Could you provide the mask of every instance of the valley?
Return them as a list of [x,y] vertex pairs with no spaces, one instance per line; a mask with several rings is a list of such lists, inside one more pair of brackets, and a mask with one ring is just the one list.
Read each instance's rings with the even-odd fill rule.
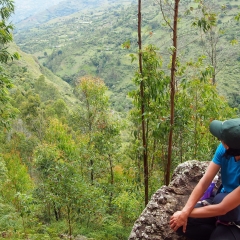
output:
[[[120,4],[116,1],[109,1],[78,1],[62,2],[49,10],[20,22],[16,26],[14,37],[17,44],[24,52],[32,54],[38,58],[40,64],[46,67],[59,77],[71,85],[80,77],[86,75],[98,76],[104,80],[110,91],[111,101],[116,111],[127,111],[131,108],[131,104],[127,96],[129,91],[134,88],[132,84],[132,79],[137,68],[135,64],[131,62],[130,54],[137,52],[137,5],[132,1],[124,0]],[[240,72],[238,59],[240,55],[238,44],[230,44],[231,39],[239,40],[240,25],[234,19],[238,11],[238,3],[233,1],[229,3],[221,0],[215,8],[219,18],[218,22],[219,26],[215,29],[216,33],[216,47],[218,65],[217,78],[217,86],[220,94],[226,97],[234,90],[230,86],[240,84],[239,80]],[[163,58],[166,71],[169,58],[169,49],[171,45],[171,35],[161,16],[160,8],[156,1],[152,0],[144,3],[143,12],[143,45],[152,44],[158,46]],[[184,13],[192,4],[188,1],[183,1],[181,7],[182,18],[179,29],[179,44],[180,56],[183,62],[196,59],[202,54],[206,56],[206,63],[211,64],[211,58],[208,54],[209,45],[201,46],[201,42],[204,36],[202,32],[188,24],[193,21],[196,17]],[[132,46],[128,49],[123,48],[123,44],[128,40]],[[221,6],[226,6],[226,10],[220,14]],[[73,14],[69,9],[75,9]]]
[[[240,20],[239,1],[194,1],[184,0],[180,1],[179,15],[174,22],[178,23],[177,36],[177,44],[173,43],[173,1],[164,1],[164,5],[160,7],[160,0],[142,1],[142,19],[141,23],[142,43],[142,50],[139,54],[138,29],[138,5],[137,1],[95,0],[44,1],[17,0],[16,12],[19,18],[14,22],[15,26],[12,39],[6,28],[1,32],[0,65],[0,163],[1,174],[0,181],[1,200],[0,231],[10,240],[32,239],[63,239],[126,240],[129,236],[131,229],[153,194],[162,186],[166,186],[178,165],[189,160],[210,161],[220,141],[209,132],[209,123],[214,119],[239,118],[240,106],[240,54],[239,50],[240,32]],[[172,59],[177,48],[176,62]],[[1,24],[5,24],[3,15]],[[142,59],[139,64],[139,55]]]

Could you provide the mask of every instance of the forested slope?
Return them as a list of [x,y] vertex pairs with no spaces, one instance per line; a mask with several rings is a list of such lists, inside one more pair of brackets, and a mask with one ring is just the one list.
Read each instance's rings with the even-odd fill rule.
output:
[[[0,173],[0,231],[9,239],[79,239],[82,235],[94,240],[126,240],[135,221],[145,206],[144,202],[146,186],[143,161],[143,151],[148,150],[148,181],[149,197],[160,187],[166,183],[166,173],[171,173],[179,163],[192,159],[204,161],[210,160],[218,142],[209,132],[209,124],[212,119],[224,119],[238,116],[237,111],[229,106],[226,99],[219,94],[220,91],[238,98],[239,49],[236,44],[239,37],[239,22],[234,19],[238,12],[238,2],[214,1],[214,14],[206,14],[201,19],[204,7],[197,1],[189,8],[193,1],[182,1],[179,19],[179,56],[177,60],[174,127],[170,127],[170,71],[169,64],[173,50],[171,40],[172,29],[161,18],[159,2],[145,1],[143,7],[143,67],[144,79],[137,69],[137,4],[129,1],[98,1],[103,3],[99,8],[87,9],[68,15],[68,13],[49,17],[49,11],[40,14],[45,23],[34,25],[16,25],[14,36],[17,45],[7,45],[7,51],[20,53],[21,59],[12,58],[5,62],[0,57]],[[220,53],[216,67],[212,66],[217,62],[211,61],[211,40],[218,40],[221,44],[212,52]],[[173,129],[171,167],[167,170],[168,134]],[[210,30],[205,32],[200,28],[198,19],[213,23]],[[142,144],[142,116],[146,118],[146,145]],[[172,6],[164,5],[165,19],[172,17],[169,11]],[[140,99],[139,88],[144,81],[144,98]],[[141,115],[140,106],[144,102],[145,112]],[[219,25],[214,26],[216,18]]]
[[[64,99],[69,106],[73,106],[78,103],[78,101],[73,93],[73,88],[69,84],[65,82],[60,78],[53,74],[51,71],[40,64],[38,59],[33,55],[22,52],[15,44],[11,44],[10,49],[11,52],[18,51],[21,57],[18,61],[14,61],[9,64],[7,68],[10,76],[11,76],[13,83],[18,90],[26,90],[30,89],[35,90],[35,83],[39,78],[44,77],[44,82],[42,82],[42,85],[47,84],[46,91],[51,89],[56,92],[58,96]],[[50,94],[49,97],[50,99],[54,96]]]
[[[38,23],[33,26],[29,26],[24,22],[16,25],[15,40],[22,50],[35,55],[41,63],[63,79],[71,84],[80,76],[88,74],[101,77],[113,93],[111,100],[115,108],[121,111],[129,109],[131,105],[126,96],[128,91],[132,89],[132,84],[131,80],[136,67],[131,61],[129,54],[137,52],[137,4],[131,1],[124,1],[120,3],[106,1],[101,6],[95,5],[94,1],[88,3],[87,7],[84,1],[85,6],[77,12],[71,15],[63,10],[62,16],[54,15],[54,10],[50,15],[56,16],[52,20],[47,21],[43,24]],[[197,4],[187,1],[181,1],[180,16],[181,20],[179,26],[179,46],[181,61],[184,62],[197,58],[201,55],[207,55],[206,62],[211,64],[211,46],[215,46],[218,72],[217,77],[217,84],[220,94],[229,95],[235,90],[228,85],[239,85],[239,48],[230,41],[234,39],[239,40],[239,23],[233,19],[237,15],[239,3],[236,1],[210,1],[208,10],[215,14],[217,19],[217,25],[214,29],[215,35],[214,39],[206,35],[197,28],[192,26],[197,19],[201,19],[201,12],[194,12],[189,14],[188,9],[196,8]],[[143,45],[152,44],[157,46],[164,60],[164,64],[166,67],[169,61],[168,55],[171,44],[171,34],[161,15],[160,7],[158,1],[148,1],[143,3]],[[42,21],[48,13],[46,12],[35,18]],[[130,43],[129,49],[121,47],[126,41]],[[69,3],[69,5],[76,4],[74,1]],[[206,39],[208,43],[202,44]],[[30,23],[35,23],[30,18]]]

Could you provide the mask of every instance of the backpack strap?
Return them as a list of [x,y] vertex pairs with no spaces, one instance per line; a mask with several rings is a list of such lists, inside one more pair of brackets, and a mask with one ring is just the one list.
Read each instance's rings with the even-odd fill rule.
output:
[[[238,226],[237,225],[233,226],[235,225],[231,226],[229,228],[236,240],[240,239],[240,229],[239,228],[240,226]],[[235,227],[235,226],[237,226],[237,227]]]
[[223,187],[222,183],[217,190],[216,194],[220,193]]

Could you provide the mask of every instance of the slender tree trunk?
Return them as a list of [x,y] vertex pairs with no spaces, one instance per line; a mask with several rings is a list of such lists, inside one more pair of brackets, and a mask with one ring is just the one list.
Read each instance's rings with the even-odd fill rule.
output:
[[58,211],[57,211],[55,202],[53,202],[53,205],[55,217],[56,221],[59,221]]
[[110,170],[110,181],[111,187],[109,201],[109,209],[111,215],[112,213],[112,205],[113,193],[112,189],[113,189],[114,182],[114,178],[113,165],[112,159],[110,153],[108,156],[109,160]]
[[182,164],[183,160],[183,131],[184,131],[182,127],[180,130],[180,161]]
[[145,119],[144,115],[145,111],[144,104],[144,86],[143,75],[142,56],[142,44],[141,25],[142,20],[141,9],[141,0],[139,0],[138,3],[138,35],[139,55],[139,68],[140,74],[142,78],[140,85],[140,90],[141,108],[141,112],[142,132],[142,136],[143,152],[144,172],[144,177],[145,197],[145,205],[147,205],[148,201],[148,164],[147,145],[146,138],[145,123]]
[[68,220],[67,218],[68,224],[68,225],[69,231],[68,229],[69,232],[70,240],[72,239],[72,230],[71,215],[71,211],[69,206],[67,206],[67,216]]
[[23,226],[25,239],[28,239],[28,236],[26,230],[26,226],[24,217],[22,215],[21,220],[22,218],[22,224]]
[[[88,148],[90,149],[92,142],[92,122],[90,110],[90,105],[88,100],[87,99],[87,93],[85,93],[87,102],[88,118],[88,125],[89,137],[89,141]],[[90,175],[91,183],[93,186],[94,178],[94,172],[93,167],[94,163],[93,159],[90,159]]]
[[90,163],[91,173],[90,171],[91,178],[90,176],[91,180],[91,184],[93,185],[94,179],[94,174],[93,167],[94,163],[92,159],[91,158]]
[[[212,36],[212,34],[210,39],[211,39],[211,63],[213,67],[212,81],[212,85],[215,85],[216,83],[216,75],[217,59],[217,51],[216,47],[218,40],[214,37],[215,35]],[[212,31],[210,32],[212,33]]]
[[154,169],[155,155],[157,143],[156,139],[154,137],[153,146],[153,151],[152,149],[153,152],[150,163],[148,164],[151,166],[149,171],[149,175],[151,175],[151,173],[152,173]]
[[198,124],[198,100],[199,102],[198,93],[198,89],[196,89],[195,98],[195,115],[194,130],[194,158],[195,160],[197,156],[198,140],[197,128]]
[[174,110],[175,104],[174,105],[175,96],[175,73],[176,69],[177,49],[177,27],[178,13],[178,9],[180,0],[175,0],[174,15],[173,34],[173,46],[174,48],[172,56],[171,75],[171,80],[170,85],[171,89],[170,110],[170,129],[169,134],[168,149],[168,153],[167,164],[165,180],[165,184],[168,185],[170,181],[170,177],[171,167],[172,159],[171,161],[172,155],[172,140],[173,136],[174,118]]

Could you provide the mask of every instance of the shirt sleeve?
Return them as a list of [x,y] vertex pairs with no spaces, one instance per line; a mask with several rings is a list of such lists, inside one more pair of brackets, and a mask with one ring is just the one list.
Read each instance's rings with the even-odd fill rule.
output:
[[225,149],[223,145],[222,146],[222,142],[217,148],[213,158],[212,161],[216,164],[221,166],[222,162],[222,159],[225,153]]

